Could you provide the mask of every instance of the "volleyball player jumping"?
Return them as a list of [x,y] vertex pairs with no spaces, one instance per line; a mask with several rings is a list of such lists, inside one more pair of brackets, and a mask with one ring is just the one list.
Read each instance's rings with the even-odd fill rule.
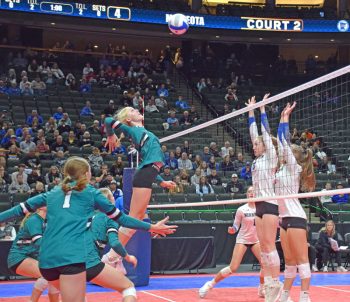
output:
[[[280,231],[281,242],[285,260],[284,282],[284,286],[280,302],[287,302],[292,285],[298,270],[301,281],[301,289],[299,302],[310,302],[309,293],[309,289],[311,274],[308,256],[307,229],[307,217],[298,199],[295,198],[279,200],[278,204],[280,216],[282,219]],[[276,174],[275,192],[279,195],[283,195],[298,194],[300,187],[303,192],[315,190],[315,177],[312,160],[313,154],[310,149],[305,150],[301,147],[290,143],[289,122],[290,115],[296,105],[295,101],[293,105],[287,104],[282,113],[278,130],[278,151],[280,163],[280,167]]]
[[[237,270],[248,248],[251,248],[251,250],[260,263],[260,255],[261,253],[255,225],[255,204],[248,201],[248,203],[241,206],[237,209],[233,226],[228,228],[228,233],[233,235],[238,232],[234,249],[232,255],[230,265],[222,269],[215,277],[215,278],[205,283],[199,290],[199,297],[204,298],[211,289],[219,282],[224,279]],[[260,271],[260,284],[258,290],[258,294],[260,297],[264,297],[264,282],[262,270]],[[247,189],[247,199],[254,198],[254,190],[252,186]]]
[[[278,208],[277,201],[271,199],[265,202],[256,202],[256,215],[255,219],[256,227],[261,249],[261,261],[264,272],[265,296],[265,302],[277,302],[283,286],[279,280],[280,268],[280,259],[275,245],[278,223]],[[256,197],[272,197],[275,195],[274,190],[274,184],[278,161],[276,150],[270,132],[265,107],[261,105],[260,109],[261,115],[261,126],[262,136],[258,136],[258,131],[253,110],[249,110],[249,129],[251,138],[253,145],[254,154],[256,157],[252,165],[252,179],[254,191]],[[257,103],[253,96],[246,104],[248,108]],[[265,94],[264,100],[268,98],[270,94]]]
[[[142,161],[138,168],[133,180],[133,190],[130,205],[130,210],[129,215],[141,220],[143,219],[152,194],[152,185],[156,180],[160,181],[160,185],[165,188],[175,187],[175,183],[171,181],[164,181],[159,174],[160,170],[164,164],[164,157],[159,140],[154,134],[143,127],[144,117],[138,110],[131,107],[125,107],[118,112],[115,120],[109,116],[105,120],[106,131],[108,136],[106,146],[109,146],[110,151],[114,151],[117,141],[116,133],[121,130],[126,136],[130,137],[133,142],[136,146],[136,149],[140,152]],[[121,227],[119,231],[119,239],[124,247],[136,231],[134,230]],[[111,250],[106,256],[109,263],[118,260],[116,253]]]

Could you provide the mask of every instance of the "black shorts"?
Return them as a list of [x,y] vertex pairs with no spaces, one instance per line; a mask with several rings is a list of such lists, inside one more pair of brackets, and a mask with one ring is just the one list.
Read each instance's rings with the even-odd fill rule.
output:
[[288,228],[292,228],[303,229],[307,230],[307,220],[303,218],[297,217],[286,217],[282,218],[282,221],[280,225],[286,232]]
[[253,243],[255,244],[243,244],[249,249],[250,249],[256,244],[258,243]]
[[86,278],[88,282],[89,282],[99,275],[101,273],[105,266],[105,263],[101,262],[100,263],[94,266],[87,269],[86,272]]
[[278,207],[277,205],[266,202],[257,202],[255,203],[256,211],[256,216],[262,218],[264,214],[269,214],[277,216],[279,216]]
[[22,260],[16,264],[8,268],[12,271],[12,272],[16,274],[17,269],[22,263],[25,259]]
[[40,268],[40,271],[43,277],[48,281],[54,281],[59,279],[60,275],[73,275],[81,273],[87,270],[86,269],[85,263],[74,263],[76,264],[72,264],[58,267],[54,268],[46,269]]
[[139,170],[138,170],[134,176],[133,183],[133,187],[138,188],[147,188],[152,189],[152,184],[154,183],[159,172],[159,168],[154,164],[150,164],[143,167]]

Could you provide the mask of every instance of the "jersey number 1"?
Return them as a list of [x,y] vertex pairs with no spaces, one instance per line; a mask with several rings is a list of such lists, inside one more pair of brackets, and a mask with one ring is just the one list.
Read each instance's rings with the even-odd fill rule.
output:
[[71,192],[68,192],[65,196],[63,207],[64,208],[70,208],[70,202],[71,196]]

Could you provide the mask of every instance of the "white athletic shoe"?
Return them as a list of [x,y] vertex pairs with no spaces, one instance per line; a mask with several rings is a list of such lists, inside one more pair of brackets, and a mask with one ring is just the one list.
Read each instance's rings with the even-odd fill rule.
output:
[[206,282],[199,290],[199,297],[201,298],[205,298],[205,297],[208,293],[213,287],[214,286],[212,286],[210,281]]
[[328,272],[328,266],[325,265],[322,270],[324,271],[322,272]]
[[312,265],[312,271],[314,272],[318,272],[319,271],[316,265],[314,265],[316,264]]
[[265,291],[265,302],[278,302],[280,298],[283,288],[283,283],[279,281],[274,281],[274,282],[266,286]]
[[338,266],[340,267],[337,267],[337,272],[347,272],[348,270],[342,266]]
[[258,296],[262,298],[266,297],[265,296],[265,286],[262,284],[260,284],[258,288]]

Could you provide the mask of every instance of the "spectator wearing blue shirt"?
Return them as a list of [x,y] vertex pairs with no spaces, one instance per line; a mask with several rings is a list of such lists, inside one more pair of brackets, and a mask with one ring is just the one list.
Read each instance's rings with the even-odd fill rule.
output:
[[86,101],[86,104],[82,109],[80,113],[80,116],[84,116],[91,117],[95,115],[92,110],[91,107],[91,103],[90,101]]
[[162,96],[167,97],[169,96],[169,92],[168,89],[165,88],[165,84],[161,84],[161,86],[157,91],[158,96]]
[[240,176],[242,180],[243,179],[247,181],[251,181],[252,179],[252,175],[251,166],[250,162],[246,162],[246,165],[242,168]]
[[[339,204],[342,203],[348,203],[349,201],[349,194],[338,194],[333,196],[332,197],[332,202],[335,203]],[[342,184],[343,183],[338,183],[337,185],[337,189],[342,189],[344,188]]]
[[208,194],[213,194],[215,193],[212,187],[208,182],[206,176],[201,176],[199,180],[199,184],[197,185],[196,186],[196,193],[200,195],[201,196]]
[[162,145],[161,148],[164,155],[165,162],[166,161],[170,158],[169,157],[170,153],[167,151],[167,147],[166,145]]
[[26,129],[28,130],[29,134],[33,135],[33,132],[31,128],[28,128],[30,127],[26,124],[22,125],[24,126],[18,126],[20,127],[16,129],[15,134],[18,138],[22,137],[23,135],[23,130]]
[[91,92],[91,88],[92,89],[90,82],[89,84],[85,79],[82,79],[79,91],[83,93],[87,93]]
[[174,111],[170,111],[169,116],[166,121],[169,125],[170,128],[179,126],[179,122],[175,115],[175,112]]
[[56,114],[55,112],[53,116],[56,121],[60,121],[63,117],[63,108],[61,107],[57,107],[57,111]]
[[117,186],[117,182],[114,180],[112,180],[109,185],[109,189],[110,189],[115,201],[115,206],[122,212],[124,212],[123,198],[123,194],[122,190],[118,189]]
[[166,165],[170,167],[171,170],[176,170],[178,167],[178,161],[176,157],[175,156],[175,155],[174,151],[170,151],[169,156],[169,157],[166,161]]
[[182,110],[186,110],[191,108],[186,101],[183,100],[182,96],[179,96],[178,99],[175,104],[176,107],[182,109]]
[[203,149],[203,151],[201,155],[202,160],[208,163],[209,163],[210,159],[213,154],[210,151],[209,147],[207,146],[206,145]]
[[9,87],[7,91],[8,95],[13,96],[19,96],[21,95],[21,91],[20,89],[15,82],[12,82],[10,87]]
[[43,119],[38,113],[36,109],[33,109],[31,115],[27,117],[26,124],[31,125],[32,125],[33,121],[33,119],[37,118],[38,120],[39,125],[42,125],[43,123]]

